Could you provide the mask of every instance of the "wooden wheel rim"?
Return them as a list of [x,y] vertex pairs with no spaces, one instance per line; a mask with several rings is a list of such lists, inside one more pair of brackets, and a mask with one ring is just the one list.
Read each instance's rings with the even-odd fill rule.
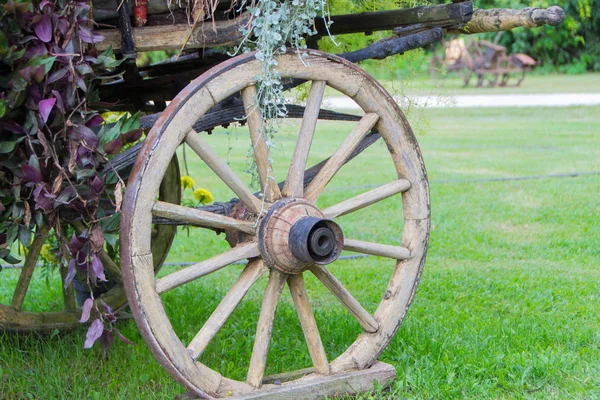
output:
[[[172,328],[156,289],[155,276],[151,273],[152,257],[147,233],[152,219],[152,210],[159,185],[152,178],[164,174],[166,163],[189,133],[194,122],[214,105],[231,95],[255,83],[255,77],[260,74],[260,64],[251,53],[234,58],[208,71],[193,81],[173,100],[155,124],[137,159],[128,184],[123,206],[121,261],[125,288],[136,321],[144,339],[157,359],[175,379],[198,395],[204,397],[246,393],[256,389],[251,385],[224,377],[217,372],[192,359]],[[282,78],[294,78],[325,81],[328,85],[350,97],[367,113],[377,113],[380,117],[376,127],[387,144],[399,177],[409,180],[412,187],[402,193],[404,218],[403,245],[410,249],[411,257],[398,262],[381,303],[373,316],[380,326],[376,333],[363,332],[345,352],[329,364],[331,373],[366,368],[372,364],[391,340],[403,319],[415,292],[425,259],[429,233],[429,195],[426,173],[418,146],[409,125],[401,111],[389,94],[374,80],[354,64],[322,52],[309,50],[303,63],[297,54],[288,53],[278,58],[278,70]]]
[[[41,331],[57,329],[71,329],[80,326],[81,308],[76,308],[63,311],[33,312],[18,310],[0,303],[0,330],[25,332],[32,331]],[[159,191],[159,197],[162,201],[179,204],[181,200],[180,173],[177,159],[175,156],[169,164]],[[157,225],[155,239],[157,243],[153,248],[155,271],[159,270],[167,255],[176,233],[176,227],[171,225]],[[126,304],[127,300],[122,284],[118,283],[99,298],[114,310]]]

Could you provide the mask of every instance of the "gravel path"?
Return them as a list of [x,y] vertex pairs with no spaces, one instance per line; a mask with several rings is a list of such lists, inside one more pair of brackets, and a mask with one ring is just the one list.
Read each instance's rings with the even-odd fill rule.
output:
[[[520,94],[478,95],[434,96],[417,96],[409,99],[413,104],[421,107],[438,108],[454,107],[459,108],[492,107],[555,107],[578,106],[587,106],[600,105],[600,93],[555,93],[553,94]],[[326,99],[325,108],[349,110],[358,109],[358,106],[350,98],[344,97],[330,97]],[[408,99],[396,96],[396,100],[403,106],[408,105]]]

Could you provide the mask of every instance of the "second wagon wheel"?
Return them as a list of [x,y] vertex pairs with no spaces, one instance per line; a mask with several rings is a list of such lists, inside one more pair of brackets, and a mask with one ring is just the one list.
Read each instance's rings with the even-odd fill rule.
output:
[[[3,271],[4,280],[14,280],[14,290],[2,294],[6,300],[4,305],[0,301],[0,330],[17,331],[31,331],[73,328],[80,325],[81,310],[77,305],[73,285],[69,286],[66,290],[62,290],[62,282],[66,274],[66,269],[61,267],[61,281],[56,283],[58,292],[62,292],[62,300],[44,298],[42,310],[33,310],[27,300],[31,296],[36,296],[31,287],[37,283],[43,285],[47,284],[33,274],[38,262],[42,248],[49,234],[49,228],[38,229],[20,270]],[[115,283],[108,291],[97,298],[97,302],[102,301],[113,309],[117,309],[126,304],[127,299],[122,286],[119,265],[104,251],[99,254],[101,260],[107,273]],[[177,204],[181,202],[180,174],[177,158],[175,157],[169,162],[158,192],[158,199],[165,202]],[[153,229],[152,234],[154,266],[156,270],[160,268],[166,257],[176,232],[176,225],[156,225]],[[81,233],[84,229],[82,222],[62,220],[63,226],[71,225],[76,230]],[[98,303],[99,309],[103,307]]]
[[[210,70],[195,80],[174,99],[154,126],[135,164],[136,174],[130,177],[124,202],[121,257],[125,287],[135,319],[146,342],[157,359],[176,380],[200,397],[255,396],[287,389],[293,391],[312,379],[332,380],[349,372],[369,368],[390,342],[403,319],[417,287],[425,257],[429,234],[429,195],[426,173],[417,143],[403,114],[389,94],[375,81],[357,66],[335,56],[311,50],[302,59],[291,53],[279,56],[277,69],[281,77],[308,81],[311,86],[289,170],[273,170],[260,126],[261,117],[253,102],[256,97],[256,77],[260,75],[261,65],[251,54],[236,57]],[[210,169],[238,196],[243,208],[226,217],[195,208],[169,205],[155,200],[161,175],[166,169],[168,161],[183,143],[187,144]],[[192,127],[199,118],[218,102],[241,91],[247,112],[250,136],[265,201],[254,195],[230,167]],[[153,274],[150,234],[153,215],[200,227],[229,231],[230,250],[157,279]],[[197,360],[227,321],[243,298],[262,274],[269,276],[256,326],[253,348],[245,381],[224,376]],[[163,294],[247,258],[248,263],[215,310],[191,341],[183,343],[174,329],[165,307]],[[323,209],[316,206],[319,195],[373,128],[383,137],[394,171],[392,181]],[[273,332],[274,315],[286,282],[290,290],[314,368],[312,374],[277,385],[264,378],[268,351]],[[305,167],[326,85],[354,100],[365,113],[343,142],[314,177],[305,182]],[[376,312],[370,314],[332,272],[331,264],[343,250],[386,257],[395,265],[388,284],[381,287]],[[325,351],[326,338],[321,339],[305,286],[312,274],[320,286],[334,295],[363,328],[356,340],[337,358],[329,360]],[[395,221],[401,245],[380,244],[347,237],[335,220],[339,217],[367,207],[394,195],[401,196],[403,214]],[[202,308],[203,302],[191,295],[184,301],[191,307]],[[307,396],[307,392],[294,392],[297,398]],[[280,188],[273,179],[286,180]]]

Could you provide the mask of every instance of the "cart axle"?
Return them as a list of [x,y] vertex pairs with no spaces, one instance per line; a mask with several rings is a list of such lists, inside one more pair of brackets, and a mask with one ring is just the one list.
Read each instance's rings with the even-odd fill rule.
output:
[[337,260],[342,250],[343,244],[343,236],[341,228],[334,222],[325,218],[319,209],[312,204],[303,200],[289,197],[280,200],[273,204],[265,216],[261,219],[258,235],[259,246],[261,254],[267,265],[271,268],[287,274],[300,274],[314,264],[325,265]]

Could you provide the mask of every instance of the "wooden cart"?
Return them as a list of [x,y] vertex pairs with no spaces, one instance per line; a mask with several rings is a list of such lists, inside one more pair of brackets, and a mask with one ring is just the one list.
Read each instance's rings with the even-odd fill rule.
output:
[[438,83],[440,72],[458,73],[463,81],[465,87],[468,86],[473,74],[477,79],[476,87],[482,87],[486,84],[491,87],[500,86],[506,86],[511,78],[516,79],[515,86],[519,86],[524,79],[526,72],[531,71],[536,64],[535,60],[527,54],[515,53],[508,55],[505,47],[485,40],[472,39],[466,45],[464,39],[458,38],[444,44],[444,53],[443,57],[438,54],[433,55],[430,64],[430,72],[433,80]]
[[[145,110],[142,127],[150,130],[146,140],[114,158],[111,163],[129,180],[122,210],[120,241],[121,280],[117,263],[105,257],[103,262],[118,284],[97,301],[114,299],[112,306],[124,304],[123,286],[137,325],[156,358],[171,375],[197,397],[304,398],[370,390],[375,381],[387,386],[395,377],[394,367],[376,361],[398,330],[415,293],[425,259],[430,229],[429,189],[425,169],[417,142],[403,113],[390,94],[354,63],[368,59],[380,59],[437,42],[445,31],[474,33],[561,23],[564,14],[560,8],[513,10],[474,10],[468,1],[444,5],[332,17],[331,34],[393,30],[394,35],[357,51],[336,55],[320,52],[313,37],[302,58],[294,51],[279,56],[277,69],[289,90],[308,81],[309,93],[305,105],[287,105],[289,118],[300,118],[298,140],[288,170],[272,170],[261,125],[262,119],[255,104],[256,82],[262,66],[252,53],[234,57],[209,49],[240,43],[239,27],[251,17],[243,10],[222,20],[199,23],[193,30],[185,23],[170,24],[164,15],[149,16],[149,26],[132,28],[126,1],[118,14],[119,29],[100,31],[107,39],[98,46],[101,50],[110,46],[125,58],[123,80],[101,87],[100,96],[105,102],[118,102],[115,110]],[[197,361],[256,281],[263,275],[269,276],[255,332],[254,344],[246,381],[235,381]],[[191,341],[183,343],[174,330],[160,295],[242,260],[247,265],[212,314]],[[385,143],[396,179],[336,204],[321,208],[317,201],[338,170],[350,161],[382,137]],[[264,375],[276,307],[287,283],[314,367],[268,377]],[[305,287],[305,275],[310,273],[334,295],[361,327],[362,334],[334,360],[328,358],[311,306]],[[377,311],[370,313],[327,267],[338,258],[342,250],[388,258],[395,266],[387,287],[382,287]],[[196,208],[180,206],[179,173],[175,156],[184,143],[237,195],[232,201]],[[29,313],[20,308],[44,235],[35,238],[11,306],[0,306],[0,327],[19,330],[45,329],[75,325],[80,313],[69,290],[65,295],[65,312]],[[224,233],[230,250],[157,279],[154,274],[168,253],[176,225],[187,225]],[[394,196],[400,197],[402,213],[394,223],[402,245],[383,244],[346,237],[336,219]],[[247,125],[260,180],[260,196],[253,192],[211,147],[211,139],[203,133],[242,120]],[[332,155],[307,169],[307,160],[315,128],[319,120],[356,121],[353,129]],[[176,61],[137,69],[134,55],[139,51],[179,48],[185,44],[185,53]],[[349,115],[320,108],[327,86],[351,98],[363,111],[362,115]],[[316,20],[317,37],[326,35],[325,20]]]

